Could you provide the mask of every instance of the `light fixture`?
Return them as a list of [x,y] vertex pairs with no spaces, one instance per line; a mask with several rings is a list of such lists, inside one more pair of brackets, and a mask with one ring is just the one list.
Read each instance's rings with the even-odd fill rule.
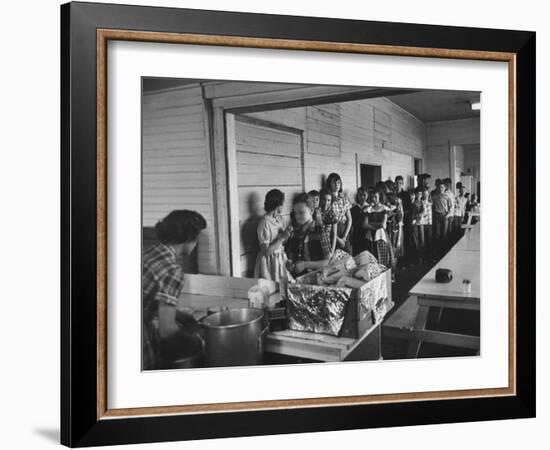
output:
[[481,108],[481,104],[478,100],[478,102],[470,102],[470,106],[472,111],[479,111]]

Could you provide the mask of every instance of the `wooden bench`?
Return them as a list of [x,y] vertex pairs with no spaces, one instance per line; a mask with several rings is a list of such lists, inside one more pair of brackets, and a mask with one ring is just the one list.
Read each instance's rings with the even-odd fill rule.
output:
[[[450,346],[475,349],[479,350],[480,346],[480,337],[427,329],[426,327],[430,306],[418,305],[418,300],[416,296],[410,296],[383,324],[383,337],[402,339],[409,340],[409,345],[407,355],[408,358],[418,358],[421,346],[423,342],[435,343]],[[441,316],[442,307],[439,311],[438,323]]]

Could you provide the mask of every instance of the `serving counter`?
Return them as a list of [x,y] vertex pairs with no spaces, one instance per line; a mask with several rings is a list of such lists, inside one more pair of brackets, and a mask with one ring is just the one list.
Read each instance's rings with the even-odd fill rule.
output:
[[[287,363],[296,363],[305,360],[329,362],[359,360],[376,360],[381,358],[381,335],[380,322],[372,323],[358,338],[340,337],[317,333],[298,331],[288,329],[266,333],[264,348],[266,353],[265,358],[268,364],[280,361]],[[210,308],[248,308],[248,288],[258,284],[268,287],[273,303],[279,298],[278,284],[272,281],[264,280],[207,275],[194,275],[185,274],[185,286],[178,302],[177,308],[191,312],[198,321],[206,316]],[[385,304],[388,311],[393,308],[390,294]]]

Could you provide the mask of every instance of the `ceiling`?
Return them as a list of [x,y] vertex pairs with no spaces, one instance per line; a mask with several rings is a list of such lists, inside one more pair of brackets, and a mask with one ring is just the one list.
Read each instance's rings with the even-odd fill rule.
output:
[[191,79],[189,78],[185,79],[171,78],[149,77],[143,77],[142,81],[143,91],[145,93],[164,89],[173,88],[181,86],[201,82],[208,81],[210,80],[196,79]]
[[[480,92],[472,91],[428,90],[423,90],[414,92],[408,92],[401,94],[392,95],[388,98],[393,102],[419,119],[423,122],[427,122],[462,119],[480,117],[479,111],[472,111],[470,107],[471,102],[476,102],[480,100]],[[195,83],[214,80],[188,79],[166,78],[143,77],[143,91],[148,92]]]
[[480,101],[480,92],[470,91],[423,90],[418,92],[401,94],[391,96],[390,100],[415,116],[423,122],[428,122],[461,119],[479,117],[479,111],[471,111],[470,102],[476,102]]

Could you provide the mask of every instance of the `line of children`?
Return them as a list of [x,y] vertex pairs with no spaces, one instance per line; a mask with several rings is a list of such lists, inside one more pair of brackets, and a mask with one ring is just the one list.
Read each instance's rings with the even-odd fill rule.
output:
[[[266,213],[258,226],[258,239],[261,247],[256,260],[255,276],[269,279],[278,280],[285,275],[289,266],[294,275],[314,266],[320,266],[338,247],[354,255],[368,249],[381,263],[395,270],[399,262],[401,266],[419,263],[426,259],[440,258],[461,235],[461,226],[468,214],[480,211],[474,195],[467,194],[461,182],[456,185],[457,193],[452,192],[450,179],[436,180],[436,188],[431,192],[428,182],[429,175],[420,176],[418,187],[410,191],[404,190],[403,177],[397,176],[394,181],[379,182],[371,189],[358,188],[354,206],[342,192],[342,180],[338,174],[332,172],[327,178],[326,186],[319,191],[314,190],[298,195],[293,204],[290,223],[286,228],[281,218],[285,195],[276,188],[268,192],[264,204]],[[301,221],[297,220],[297,214],[301,214]]]

